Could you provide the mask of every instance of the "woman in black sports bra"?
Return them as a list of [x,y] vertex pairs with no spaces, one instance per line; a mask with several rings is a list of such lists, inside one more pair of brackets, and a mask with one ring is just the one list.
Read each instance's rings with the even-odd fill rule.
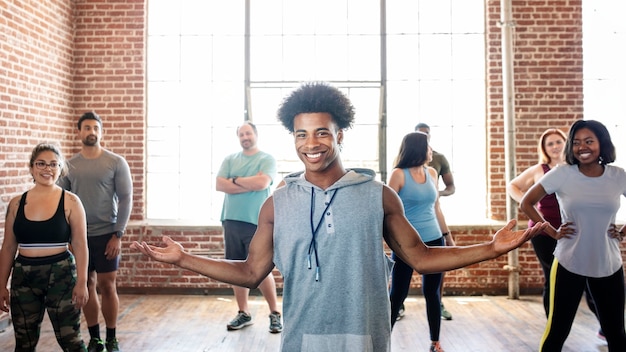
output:
[[[58,343],[64,351],[87,351],[80,332],[80,310],[88,301],[87,278],[87,262],[88,254],[86,234],[86,217],[81,201],[76,195],[59,187],[56,183],[61,174],[65,173],[63,158],[57,145],[41,143],[32,150],[29,168],[35,185],[23,194],[15,197],[9,202],[5,224],[4,239],[0,252],[0,310],[11,313],[16,343],[15,351],[34,351],[38,342],[44,310],[48,313]],[[11,276],[10,290],[6,287]],[[73,250],[68,249],[70,242]]]

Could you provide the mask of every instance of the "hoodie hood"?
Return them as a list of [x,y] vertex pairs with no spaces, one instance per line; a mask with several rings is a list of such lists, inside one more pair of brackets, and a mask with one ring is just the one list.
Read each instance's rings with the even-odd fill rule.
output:
[[[324,191],[329,191],[334,189],[338,189],[343,187],[368,182],[374,179],[376,174],[373,170],[362,168],[347,169],[346,174]],[[305,172],[303,170],[286,175],[284,179],[286,185],[295,185],[309,188],[310,187],[321,189],[307,181],[304,176]]]

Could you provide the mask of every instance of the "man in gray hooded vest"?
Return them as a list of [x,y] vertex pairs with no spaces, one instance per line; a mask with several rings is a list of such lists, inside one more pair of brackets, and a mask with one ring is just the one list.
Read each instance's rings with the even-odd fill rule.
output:
[[374,171],[343,168],[339,148],[343,142],[344,130],[352,126],[355,111],[350,101],[340,90],[325,83],[306,83],[285,98],[278,111],[279,120],[293,134],[296,153],[304,165],[304,171],[288,175],[281,186],[265,202],[260,211],[257,230],[250,246],[249,255],[245,261],[233,261],[196,256],[185,252],[179,243],[164,236],[165,247],[158,247],[144,243],[135,242],[130,246],[156,260],[174,264],[220,281],[247,287],[256,287],[276,265],[284,277],[282,352],[305,351],[325,352],[348,351],[389,351],[391,347],[390,305],[387,288],[391,262],[384,252],[383,239],[395,253],[419,273],[443,272],[497,257],[521,245],[545,227],[542,223],[524,231],[513,231],[515,219],[496,233],[491,241],[466,247],[427,247],[405,217],[400,199],[392,189],[375,180]]

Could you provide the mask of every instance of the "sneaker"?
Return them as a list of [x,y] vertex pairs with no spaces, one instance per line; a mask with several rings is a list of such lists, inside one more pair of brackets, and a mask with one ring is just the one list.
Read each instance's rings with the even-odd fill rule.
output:
[[119,345],[117,338],[113,338],[111,339],[107,339],[106,342],[106,348],[107,352],[120,352]]
[[440,343],[438,342],[433,342],[430,347],[429,350],[429,352],[445,352],[440,345]]
[[272,333],[278,333],[282,331],[283,327],[281,321],[281,314],[278,312],[272,312],[269,316],[270,321],[269,330]]
[[402,319],[404,317],[405,313],[405,308],[404,304],[402,304],[399,310],[398,315],[396,319],[396,321],[398,321]]
[[238,330],[252,324],[252,319],[251,315],[249,315],[242,311],[239,311],[237,315],[232,321],[227,324],[227,330]]
[[98,338],[91,338],[88,345],[88,352],[107,352],[107,349],[102,339]]
[[599,329],[598,334],[597,332],[597,337],[602,340],[605,341],[606,341],[606,338],[602,330],[603,329]]
[[452,320],[452,316],[451,313],[448,312],[444,306],[442,302],[441,305],[441,317],[446,320]]

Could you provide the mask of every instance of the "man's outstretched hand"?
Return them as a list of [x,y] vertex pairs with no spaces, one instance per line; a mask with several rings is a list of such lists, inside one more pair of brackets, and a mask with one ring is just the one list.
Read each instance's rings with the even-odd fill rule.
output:
[[538,222],[532,227],[522,230],[513,231],[516,225],[516,220],[510,220],[507,224],[496,232],[493,239],[494,250],[498,253],[505,253],[520,246],[533,237],[543,232],[550,224],[546,222]]
[[134,241],[130,246],[131,249],[138,251],[151,258],[158,261],[173,264],[177,264],[181,259],[184,253],[184,250],[181,244],[173,240],[167,236],[163,236],[163,241],[166,246],[164,247],[158,247],[142,242]]

